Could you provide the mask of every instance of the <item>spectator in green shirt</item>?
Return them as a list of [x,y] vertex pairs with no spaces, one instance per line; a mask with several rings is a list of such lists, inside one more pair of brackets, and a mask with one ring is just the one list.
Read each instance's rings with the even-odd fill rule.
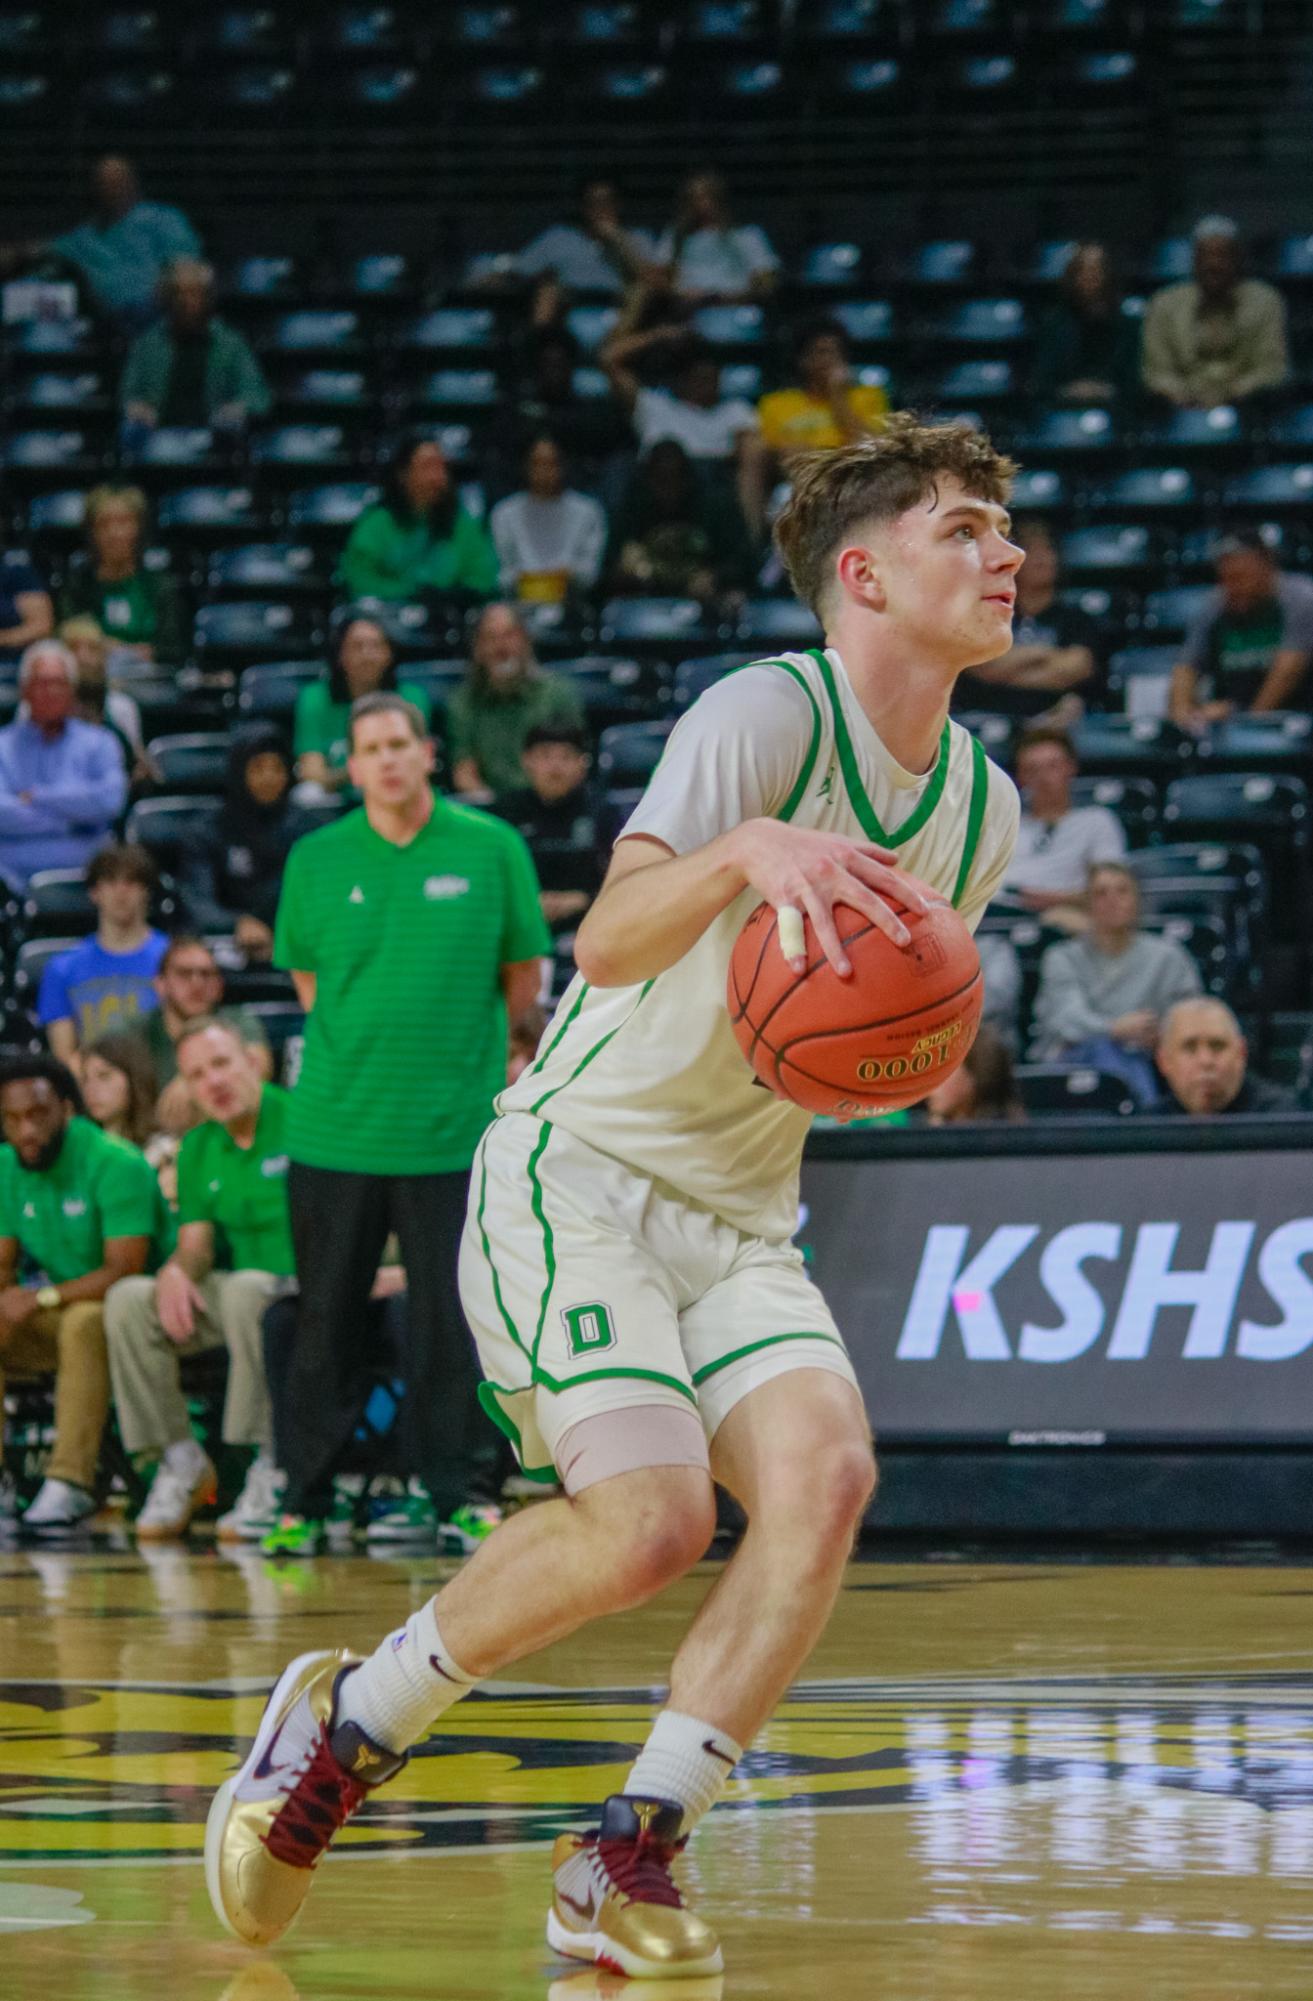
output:
[[484,798],[511,790],[523,783],[522,753],[530,729],[548,722],[582,730],[585,716],[577,696],[567,679],[547,673],[537,661],[527,629],[517,611],[509,604],[493,604],[480,613],[472,636],[470,668],[464,681],[454,692],[448,707],[447,732],[454,790]]
[[492,1527],[491,1516],[470,1506],[478,1474],[477,1370],[457,1291],[457,1261],[473,1154],[507,1074],[508,1024],[535,1010],[543,956],[551,950],[528,850],[512,827],[432,791],[433,750],[420,715],[398,695],[368,695],[353,708],[351,772],[364,806],[298,843],[289,859],[276,931],[275,962],[290,971],[307,1014],[305,1054],[292,1101],[289,1194],[301,1303],[286,1399],[299,1420],[286,1439],[288,1517],[265,1547],[302,1550],[317,1546],[337,1463],[354,1430],[370,1382],[359,1331],[386,1238],[395,1228],[407,1276],[409,1332],[403,1421],[408,1470],[418,1484],[385,1533],[432,1544],[440,1522],[463,1549]]
[[410,603],[428,598],[463,601],[491,598],[498,585],[498,560],[487,528],[462,508],[443,449],[433,438],[413,435],[403,440],[394,455],[381,500],[362,514],[353,527],[341,560],[341,580],[351,598]]
[[309,684],[300,691],[295,708],[294,731],[298,804],[320,804],[336,798],[351,804],[360,803],[348,776],[350,710],[353,702],[373,692],[397,692],[419,709],[427,724],[431,719],[431,704],[427,691],[413,682],[398,681],[394,646],[383,621],[353,605],[335,614],[331,631],[329,672],[326,679]]
[[224,976],[207,942],[196,934],[178,933],[170,939],[159,962],[154,981],[159,1007],[148,1014],[138,1032],[152,1063],[158,1092],[157,1121],[164,1130],[182,1134],[195,1122],[195,1108],[184,1080],[179,1075],[177,1045],[188,1023],[221,1012],[233,1022],[243,1039],[254,1048],[262,1076],[273,1076],[273,1057],[262,1022],[246,1008],[223,1009]]
[[[29,1055],[11,1060],[0,1072],[0,1124],[6,1144],[0,1147],[0,1408],[6,1375],[55,1377],[55,1441],[44,1482],[23,1518],[24,1531],[56,1535],[73,1531],[93,1514],[97,1461],[110,1401],[103,1303],[114,1282],[147,1269],[167,1241],[168,1221],[154,1173],[138,1149],[102,1131],[86,1117],[73,1073],[51,1056]],[[0,1468],[0,1516],[13,1520],[17,1511],[13,1479]],[[35,1272],[29,1283],[19,1283],[20,1258]]]
[[115,1406],[124,1443],[132,1455],[159,1457],[158,1469],[135,1528],[142,1541],[170,1540],[184,1533],[195,1510],[218,1484],[215,1469],[191,1431],[179,1379],[179,1357],[224,1345],[229,1355],[222,1435],[226,1444],[256,1448],[241,1494],[217,1526],[221,1540],[254,1540],[271,1526],[281,1478],[274,1464],[272,1418],[261,1343],[264,1308],[295,1269],[287,1205],[289,1095],[263,1079],[249,1046],[230,1022],[204,1017],[187,1025],[177,1044],[180,1073],[204,1119],[183,1140],[178,1166],[178,1238],[176,1250],[155,1278],[133,1278],[116,1285],[107,1302],[106,1323]]
[[198,259],[185,257],[170,263],[159,288],[164,317],[139,335],[129,350],[120,392],[128,445],[158,425],[206,428],[230,433],[243,431],[253,417],[263,416],[271,406],[271,393],[255,355],[243,335],[214,314],[214,271]]
[[86,499],[85,522],[88,547],[85,558],[73,565],[57,600],[60,620],[88,616],[98,623],[115,653],[128,653],[142,660],[179,661],[187,650],[188,629],[178,583],[166,572],[146,569],[143,558],[148,518],[147,496],[138,488],[103,485],[93,489]]

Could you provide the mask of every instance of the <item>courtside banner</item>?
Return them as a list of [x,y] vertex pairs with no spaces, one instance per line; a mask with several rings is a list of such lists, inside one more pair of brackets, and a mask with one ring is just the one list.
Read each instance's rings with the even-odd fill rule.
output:
[[958,1137],[944,1149],[937,1134],[846,1135],[814,1141],[803,1171],[803,1220],[798,1237],[849,1345],[877,1434],[887,1442],[973,1441],[1042,1446],[1145,1442],[1227,1445],[1313,1441],[1313,1124],[1239,1120],[1196,1129],[1185,1121],[1106,1122],[1099,1131],[1043,1132],[1036,1155],[1036,1127]]

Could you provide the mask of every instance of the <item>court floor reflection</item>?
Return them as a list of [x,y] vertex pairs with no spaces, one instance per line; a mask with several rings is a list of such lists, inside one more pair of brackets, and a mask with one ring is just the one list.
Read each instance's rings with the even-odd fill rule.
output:
[[[1313,1916],[1313,1691],[1306,1660],[1311,1573],[1287,1567],[941,1563],[855,1565],[831,1633],[686,1857],[685,1884],[723,1931],[726,1996],[867,1994],[918,2001],[1020,2001],[1142,1993],[1194,2001],[1246,1993],[1305,1995]],[[209,2001],[336,2001],[358,1995],[474,2001],[592,2001],[633,1988],[555,1965],[542,1944],[547,1845],[619,1785],[656,1702],[669,1649],[716,1570],[708,1565],[668,1600],[539,1656],[460,1706],[393,1785],[374,1797],[325,1865],[302,1921],[275,1958],[249,1955],[215,1929],[197,1866],[208,1799],[251,1735],[269,1679],[290,1653],[308,1646],[363,1643],[422,1602],[441,1566],[354,1558],[286,1568],[175,1549],[156,1554],[0,1554],[0,1996],[121,2001],[195,1995]]]

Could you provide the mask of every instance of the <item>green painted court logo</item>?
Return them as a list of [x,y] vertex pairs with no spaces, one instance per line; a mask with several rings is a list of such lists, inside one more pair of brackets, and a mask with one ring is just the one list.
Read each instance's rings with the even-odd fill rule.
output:
[[616,1346],[616,1338],[608,1306],[600,1302],[591,1302],[562,1309],[562,1318],[565,1326],[570,1352],[573,1357],[584,1359],[596,1353]]

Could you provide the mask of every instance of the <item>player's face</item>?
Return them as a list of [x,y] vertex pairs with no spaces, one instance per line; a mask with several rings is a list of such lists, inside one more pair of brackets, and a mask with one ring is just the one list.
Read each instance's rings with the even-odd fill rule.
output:
[[365,717],[355,724],[349,767],[350,779],[361,793],[367,806],[395,811],[411,807],[428,786],[433,766],[433,748],[430,739],[417,737],[404,716],[398,712],[385,712]]
[[958,671],[999,657],[1011,647],[1017,575],[1024,552],[1008,539],[1009,518],[1004,507],[969,495],[955,478],[943,477],[930,501],[921,501],[871,538],[880,611],[906,644]]

